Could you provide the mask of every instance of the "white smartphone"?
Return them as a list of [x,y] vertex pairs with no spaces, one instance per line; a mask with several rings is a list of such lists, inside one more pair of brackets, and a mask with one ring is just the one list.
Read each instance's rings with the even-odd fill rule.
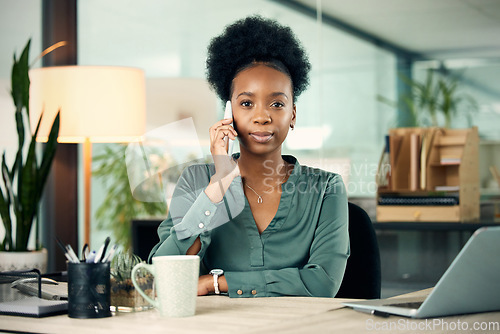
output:
[[[224,119],[231,118],[232,120],[233,116],[231,102],[227,100],[226,104],[224,116]],[[233,152],[233,150],[234,140],[230,139],[227,136],[225,140],[229,140],[228,145],[228,155],[231,156]],[[229,125],[233,126],[233,122]]]

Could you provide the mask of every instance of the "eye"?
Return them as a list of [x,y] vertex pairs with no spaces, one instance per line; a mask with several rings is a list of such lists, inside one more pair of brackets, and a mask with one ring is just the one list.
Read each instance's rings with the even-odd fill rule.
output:
[[283,108],[284,106],[284,104],[280,102],[274,102],[270,105],[274,108]]
[[247,107],[247,108],[252,106],[252,102],[247,100],[242,101],[240,104],[242,107]]

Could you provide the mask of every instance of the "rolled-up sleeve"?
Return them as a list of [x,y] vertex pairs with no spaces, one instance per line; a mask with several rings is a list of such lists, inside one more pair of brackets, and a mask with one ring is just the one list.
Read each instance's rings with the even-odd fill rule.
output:
[[209,231],[228,222],[231,216],[238,215],[244,207],[244,196],[241,177],[239,176],[234,179],[226,193],[224,200],[218,203],[213,203],[207,196],[204,191],[209,182],[209,176],[205,165],[195,165],[187,168],[182,174],[178,181],[171,201],[167,218],[159,225],[158,232],[160,242],[154,247],[149,256],[150,260],[153,256],[164,255],[172,255],[185,254],[199,235],[203,247],[198,255],[203,256],[204,252],[210,243],[210,235]]

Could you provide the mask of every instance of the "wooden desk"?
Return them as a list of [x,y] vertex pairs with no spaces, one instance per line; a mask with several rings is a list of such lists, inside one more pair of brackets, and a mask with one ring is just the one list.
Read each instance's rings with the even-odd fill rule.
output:
[[[244,299],[233,299],[223,296],[198,296],[196,316],[186,318],[161,318],[156,310],[134,313],[120,313],[110,318],[98,319],[72,319],[64,315],[38,319],[8,316],[0,316],[0,330],[36,333],[93,334],[106,333],[142,333],[146,334],[159,333],[283,333],[354,333],[381,332],[390,326],[399,326],[399,331],[408,333],[423,332],[436,322],[441,321],[451,324],[458,323],[470,329],[462,332],[472,333],[473,324],[477,322],[492,326],[490,331],[476,331],[483,333],[499,333],[500,312],[487,313],[422,320],[415,320],[394,316],[382,318],[354,311],[341,305],[345,299],[312,298],[304,297],[287,297]],[[456,333],[458,329],[444,328],[436,325],[435,332],[446,333]],[[409,294],[415,296],[429,294],[427,290]]]

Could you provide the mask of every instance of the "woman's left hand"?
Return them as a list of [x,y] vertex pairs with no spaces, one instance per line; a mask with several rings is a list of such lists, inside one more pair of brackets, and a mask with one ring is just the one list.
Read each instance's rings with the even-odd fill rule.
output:
[[198,290],[198,296],[208,295],[209,293],[214,291],[213,283],[213,279],[212,275],[204,275],[199,277]]

